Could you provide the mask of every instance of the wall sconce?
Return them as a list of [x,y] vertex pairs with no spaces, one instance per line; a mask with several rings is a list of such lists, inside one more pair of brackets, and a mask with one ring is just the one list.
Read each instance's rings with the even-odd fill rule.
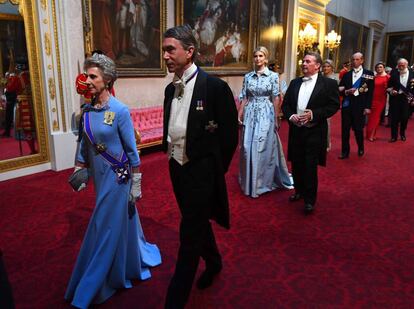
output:
[[332,50],[336,48],[340,45],[341,41],[341,35],[339,35],[333,30],[332,30],[326,35],[325,36],[325,46],[330,50]]
[[299,49],[304,51],[305,50],[312,48],[312,46],[316,41],[317,43],[317,30],[309,23],[307,23],[304,29],[299,31],[298,44]]

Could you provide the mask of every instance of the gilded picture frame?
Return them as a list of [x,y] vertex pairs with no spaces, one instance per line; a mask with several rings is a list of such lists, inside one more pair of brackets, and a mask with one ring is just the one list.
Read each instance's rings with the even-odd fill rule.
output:
[[387,33],[386,37],[385,46],[385,50],[386,62],[387,66],[394,68],[396,67],[399,58],[405,58],[410,64],[414,62],[414,34],[413,30],[408,32],[401,32]]
[[200,5],[200,2],[195,0],[179,0],[175,2],[176,8],[176,25],[189,24],[192,28],[195,36],[199,43],[199,53],[196,59],[196,64],[203,68],[204,70],[216,75],[240,75],[244,74],[252,69],[252,52],[254,47],[253,32],[253,28],[256,27],[254,18],[256,9],[255,5],[255,1],[247,0],[230,0],[223,2],[216,0],[206,1],[206,4]]
[[162,36],[166,29],[166,0],[147,0],[133,1],[121,3],[120,1],[112,0],[107,1],[91,0],[83,0],[84,34],[85,51],[87,55],[91,54],[93,50],[100,50],[115,61],[120,78],[121,77],[156,76],[166,76],[166,67],[162,57]]
[[361,45],[363,33],[364,26],[342,17],[340,17],[339,24],[339,33],[341,36],[341,43],[338,49],[337,54],[337,60],[336,64],[338,72],[341,69],[342,65],[345,61],[349,61],[352,55],[356,52],[361,52]]
[[[50,162],[49,153],[48,131],[46,123],[45,101],[44,94],[42,90],[44,87],[41,75],[41,51],[37,46],[41,46],[40,41],[38,24],[39,26],[37,6],[34,0],[14,0],[9,2],[18,7],[18,11],[21,17],[12,16],[2,13],[0,16],[0,20],[22,20],[24,23],[24,30],[26,41],[28,67],[30,74],[31,104],[33,112],[33,116],[35,125],[36,153],[21,156],[3,160],[0,160],[0,173],[46,163]],[[0,4],[7,3],[3,0]]]
[[285,0],[259,0],[257,10],[258,14],[257,27],[257,46],[263,46],[267,48],[269,52],[269,63],[274,63],[279,73],[283,73],[284,69],[284,62],[286,39],[287,15],[289,1]]

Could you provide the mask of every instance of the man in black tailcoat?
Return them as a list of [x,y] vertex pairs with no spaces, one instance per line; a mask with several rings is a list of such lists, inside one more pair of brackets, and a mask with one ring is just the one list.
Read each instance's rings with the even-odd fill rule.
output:
[[163,57],[169,72],[175,74],[173,81],[165,89],[163,149],[168,153],[170,175],[177,202],[181,213],[180,234],[180,245],[174,274],[169,286],[166,299],[165,308],[183,308],[187,302],[198,266],[200,256],[205,260],[206,268],[197,281],[197,287],[201,290],[210,286],[214,277],[222,270],[222,261],[209,220],[212,219],[225,228],[229,228],[229,207],[224,174],[225,176],[238,143],[238,130],[237,111],[233,95],[227,83],[218,78],[210,76],[194,64],[194,58],[197,52],[197,43],[188,25],[171,28],[164,33],[163,46]]
[[374,73],[363,68],[364,58],[362,53],[358,52],[352,55],[351,62],[352,67],[350,71],[344,75],[339,85],[339,89],[343,97],[341,112],[342,150],[339,159],[345,159],[349,158],[350,150],[350,130],[353,129],[358,147],[358,156],[362,157],[364,154],[364,135],[363,131],[366,121],[366,115],[370,114],[374,88]]
[[408,67],[408,61],[403,58],[399,59],[397,64],[398,70],[393,71],[389,80],[388,84],[390,96],[389,103],[389,115],[391,122],[391,138],[388,142],[396,142],[398,135],[398,128],[402,142],[406,140],[406,131],[410,110],[410,105],[414,104],[413,95],[414,97],[414,73]]
[[326,165],[327,134],[328,128],[327,119],[333,116],[339,108],[339,98],[338,87],[336,81],[322,76],[319,72],[322,62],[321,56],[317,53],[311,52],[304,56],[302,64],[303,77],[292,80],[285,95],[282,107],[283,114],[289,121],[288,158],[292,164],[292,171],[295,189],[295,193],[288,199],[293,202],[304,198],[305,213],[311,213],[314,209],[316,201],[318,183],[317,168],[318,164],[324,166]]

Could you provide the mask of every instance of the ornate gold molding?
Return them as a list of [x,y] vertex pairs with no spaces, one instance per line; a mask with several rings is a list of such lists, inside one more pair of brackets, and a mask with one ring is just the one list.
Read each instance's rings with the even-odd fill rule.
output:
[[53,131],[59,131],[59,126],[57,121],[55,119],[53,122]]
[[47,0],[41,0],[41,5],[42,9],[46,11],[47,9]]
[[56,11],[55,0],[51,0],[52,6],[53,26],[55,42],[55,46],[56,52],[55,51],[57,67],[58,78],[58,82],[60,97],[60,108],[62,115],[62,128],[65,133],[67,130],[66,118],[65,111],[65,107],[63,93],[62,76],[61,69],[60,48],[59,49],[57,23]]
[[19,15],[15,15],[11,14],[0,13],[0,19],[3,20],[12,20],[23,21],[23,17]]
[[9,2],[15,5],[18,5],[20,1],[21,0],[0,0],[0,4],[5,4],[3,3]]
[[48,80],[49,95],[51,100],[54,100],[56,95],[56,91],[54,79],[51,76]]
[[45,47],[45,52],[47,56],[50,56],[51,54],[51,48],[50,35],[47,31],[44,35]]

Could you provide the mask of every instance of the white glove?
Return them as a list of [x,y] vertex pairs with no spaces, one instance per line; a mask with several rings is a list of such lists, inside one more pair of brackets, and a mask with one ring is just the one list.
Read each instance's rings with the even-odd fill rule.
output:
[[132,176],[132,181],[131,192],[130,192],[132,196],[135,200],[138,199],[142,198],[141,185],[142,173],[133,173]]

